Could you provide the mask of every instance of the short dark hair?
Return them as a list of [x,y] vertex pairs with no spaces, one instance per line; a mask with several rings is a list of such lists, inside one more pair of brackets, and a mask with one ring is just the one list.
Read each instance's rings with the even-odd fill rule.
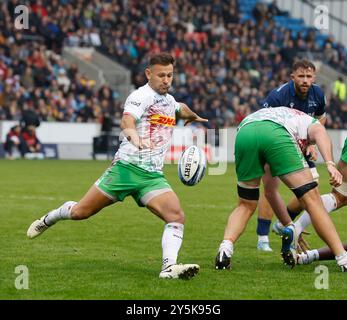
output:
[[314,64],[310,61],[306,59],[301,59],[296,61],[295,61],[292,67],[292,72],[294,72],[298,69],[300,68],[307,69],[311,68],[314,71],[316,71],[316,68]]
[[149,66],[157,65],[161,65],[166,66],[170,64],[174,65],[175,60],[171,54],[164,52],[162,53],[156,54],[151,57],[149,61]]

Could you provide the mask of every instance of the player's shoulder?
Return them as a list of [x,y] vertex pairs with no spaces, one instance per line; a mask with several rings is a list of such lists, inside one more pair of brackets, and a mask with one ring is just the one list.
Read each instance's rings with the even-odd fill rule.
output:
[[269,106],[273,107],[277,107],[284,102],[287,98],[289,90],[288,89],[288,83],[285,83],[281,85],[280,86],[273,89],[269,92],[263,102],[263,106],[265,107],[269,107]]
[[320,97],[324,97],[325,94],[324,93],[323,89],[317,84],[313,83],[312,85],[312,89],[316,95],[317,94]]
[[270,91],[269,95],[274,96],[282,96],[282,95],[287,93],[289,89],[290,85],[289,87],[289,82],[285,82],[287,83],[282,84],[279,86],[275,88]]
[[143,96],[141,97],[152,96],[154,95],[154,91],[150,88],[148,84],[146,84],[136,89],[129,94],[129,96],[136,97]]
[[152,100],[154,96],[154,92],[153,91],[148,85],[145,85],[138,88],[130,93],[127,98],[127,103],[133,104],[137,106],[138,106],[141,104],[148,102]]
[[285,83],[284,83],[280,85],[272,91],[278,92],[276,93],[281,93],[285,92],[290,89],[290,81]]
[[168,93],[166,95],[166,99],[171,102],[176,102],[176,100],[173,95],[172,95]]

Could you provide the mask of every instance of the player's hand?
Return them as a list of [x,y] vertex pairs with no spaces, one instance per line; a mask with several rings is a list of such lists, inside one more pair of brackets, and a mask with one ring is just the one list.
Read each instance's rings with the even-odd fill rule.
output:
[[196,115],[194,115],[191,117],[187,119],[186,120],[184,124],[184,126],[185,126],[193,122],[208,122],[208,119],[202,118],[199,116],[195,114]]
[[342,182],[342,176],[341,174],[332,163],[327,163],[327,169],[329,173],[330,177],[329,184],[335,187],[336,187],[340,186]]
[[310,160],[315,161],[316,161],[318,157],[318,153],[316,148],[315,145],[309,145],[306,149],[306,156],[310,156]]
[[125,136],[127,140],[137,148],[140,150],[145,149],[150,147],[150,139],[144,139],[139,136],[135,128],[126,128],[121,132],[121,136]]
[[298,242],[297,249],[298,253],[307,252],[305,251],[310,250],[310,247],[308,243],[303,237],[303,235],[309,235],[310,233],[304,230],[299,236],[298,238]]
[[139,140],[138,149],[140,150],[147,149],[151,148],[151,143],[150,139],[141,139]]

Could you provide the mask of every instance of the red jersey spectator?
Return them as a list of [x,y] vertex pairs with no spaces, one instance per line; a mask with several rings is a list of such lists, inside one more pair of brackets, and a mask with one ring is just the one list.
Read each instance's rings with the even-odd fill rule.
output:
[[36,14],[40,17],[46,17],[47,15],[47,11],[44,5],[43,5],[41,0],[37,0],[35,4],[32,5],[32,12]]
[[23,157],[25,152],[24,142],[22,137],[21,134],[21,129],[20,125],[14,125],[10,130],[6,136],[6,140],[4,144],[4,149],[6,153],[7,158],[11,160],[14,159],[15,155],[15,151],[16,151],[20,154],[19,155]]
[[35,126],[28,126],[24,131],[23,129],[22,135],[21,135],[25,144],[25,154],[30,153],[39,153],[43,154],[43,147],[38,138],[36,134]]

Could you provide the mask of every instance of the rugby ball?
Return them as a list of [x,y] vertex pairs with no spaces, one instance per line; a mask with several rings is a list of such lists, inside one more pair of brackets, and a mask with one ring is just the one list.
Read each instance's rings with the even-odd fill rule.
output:
[[192,186],[197,184],[203,177],[205,173],[206,165],[206,158],[204,153],[201,149],[196,146],[191,146],[184,150],[179,159],[178,166],[178,176],[182,183],[188,186]]

